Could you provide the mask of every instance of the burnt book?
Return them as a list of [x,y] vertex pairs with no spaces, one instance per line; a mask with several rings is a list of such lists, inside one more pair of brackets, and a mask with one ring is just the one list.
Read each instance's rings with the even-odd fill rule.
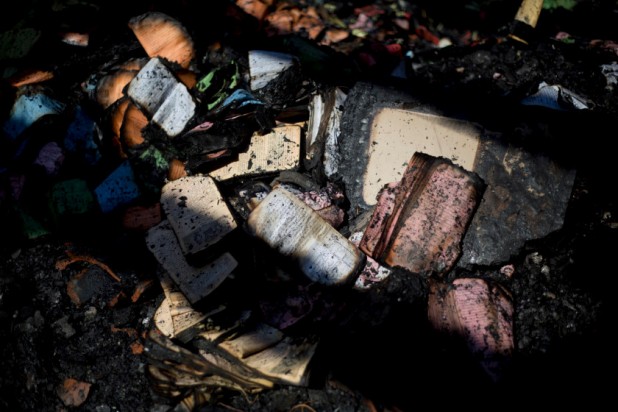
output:
[[359,246],[366,254],[391,267],[402,267],[412,272],[427,275],[433,273],[444,275],[453,267],[461,253],[461,242],[485,189],[484,181],[474,173],[454,164],[448,159],[435,157],[422,153],[415,153],[410,161],[402,179],[399,183],[385,186],[379,196],[379,200]]
[[313,281],[327,285],[335,285],[346,284],[355,280],[359,270],[364,263],[365,258],[358,248],[336,230],[305,203],[292,193],[278,186],[268,194],[249,215],[247,223],[249,232],[254,236],[259,238],[282,255],[290,258],[296,262],[304,274]]
[[457,338],[464,343],[473,356],[478,359],[482,368],[492,381],[499,381],[505,377],[514,349],[513,326],[513,305],[508,293],[499,284],[490,284],[483,279],[471,278],[455,279],[451,284],[435,283],[431,285],[428,300],[428,317],[430,322],[436,330]]

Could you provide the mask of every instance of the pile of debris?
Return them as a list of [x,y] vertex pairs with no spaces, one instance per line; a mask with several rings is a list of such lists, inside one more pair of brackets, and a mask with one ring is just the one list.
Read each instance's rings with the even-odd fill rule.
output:
[[[156,391],[179,402],[175,410],[190,410],[220,398],[226,389],[252,395],[279,386],[307,387],[317,380],[324,343],[339,328],[357,329],[379,325],[392,307],[405,300],[409,310],[421,310],[432,333],[458,345],[477,363],[480,380],[494,386],[509,380],[517,344],[514,332],[516,314],[510,284],[518,269],[513,263],[529,242],[545,238],[562,227],[575,182],[575,168],[479,124],[444,113],[403,89],[359,80],[342,87],[321,81],[319,73],[335,61],[345,61],[338,74],[357,73],[360,67],[336,54],[327,54],[322,46],[338,47],[349,35],[361,40],[378,25],[384,31],[381,8],[369,5],[359,9],[354,24],[326,20],[313,8],[258,1],[236,1],[237,6],[263,24],[270,36],[303,31],[305,38],[290,37],[299,54],[254,48],[244,53],[218,45],[201,54],[188,30],[171,15],[152,11],[132,17],[127,23],[142,50],[120,53],[83,79],[75,99],[65,100],[45,84],[54,77],[53,71],[18,72],[9,79],[15,95],[3,124],[0,198],[4,221],[11,224],[11,232],[31,242],[55,234],[81,237],[95,225],[128,233],[146,246],[162,290],[146,341],[147,372]],[[122,298],[112,283],[124,281],[103,263],[95,262],[96,268],[72,278],[66,291],[77,306],[102,293],[108,303]],[[354,54],[363,67],[401,80],[409,63],[398,43],[385,44],[380,51],[356,48]],[[576,111],[588,109],[585,100],[563,88],[546,84],[521,103]],[[388,21],[392,30],[409,31],[410,16],[393,4]],[[447,43],[417,25],[415,35],[443,48]],[[89,383],[81,399],[62,398],[66,406],[79,406],[88,396]],[[72,256],[59,269],[86,258]],[[152,284],[144,281],[135,289],[146,288]]]

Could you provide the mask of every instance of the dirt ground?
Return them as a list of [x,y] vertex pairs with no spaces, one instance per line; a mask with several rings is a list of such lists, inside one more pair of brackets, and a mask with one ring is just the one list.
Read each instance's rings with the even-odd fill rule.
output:
[[[511,292],[514,304],[515,351],[504,380],[494,384],[483,374],[474,358],[454,342],[435,336],[426,320],[427,284],[398,272],[382,286],[365,295],[347,290],[319,290],[322,319],[314,324],[321,336],[309,388],[281,387],[248,396],[224,389],[216,393],[215,401],[199,411],[405,411],[466,406],[485,410],[514,407],[560,407],[582,401],[590,408],[613,400],[612,376],[617,362],[612,336],[616,283],[614,259],[618,244],[617,173],[612,141],[618,124],[618,85],[609,83],[598,67],[618,61],[618,7],[612,1],[582,0],[572,9],[545,10],[527,44],[507,38],[519,2],[490,0],[473,2],[335,1],[340,19],[352,23],[354,8],[370,4],[408,10],[413,28],[421,25],[440,38],[449,38],[453,46],[441,48],[414,29],[403,30],[389,21],[365,38],[333,45],[331,49],[354,69],[352,76],[341,76],[334,67],[311,67],[309,73],[323,83],[349,88],[360,79],[406,90],[446,112],[484,125],[532,151],[545,154],[577,171],[563,227],[545,238],[532,241],[508,261],[516,270],[510,280],[496,275],[500,267],[473,267],[472,276],[495,280]],[[178,402],[155,393],[146,375],[145,332],[152,328],[154,312],[164,296],[156,280],[157,267],[140,234],[128,233],[115,223],[116,216],[80,223],[80,230],[57,231],[33,240],[23,240],[2,203],[0,267],[0,411],[167,411]],[[94,53],[42,46],[28,58],[58,68],[55,91],[75,95],[86,74],[101,64],[108,53],[131,55],[138,49],[125,26],[130,17],[149,10],[160,10],[175,16],[189,28],[201,53],[216,39],[238,53],[255,48],[280,47],[279,39],[267,36],[250,16],[230,13],[225,0],[199,7],[198,2],[104,2],[95,14],[89,8],[43,17],[49,10],[39,1],[16,3],[27,23],[45,27],[48,33],[67,22],[94,27],[93,41],[100,46]],[[557,110],[520,104],[521,99],[534,93],[541,81],[559,85],[586,99],[589,110]],[[364,65],[358,53],[396,39],[404,39],[406,78],[389,76],[399,62],[375,52],[376,65]],[[67,292],[68,281],[86,267],[98,282],[87,303],[76,305]],[[67,377],[92,384],[85,402],[76,408],[64,405],[56,390]],[[80,261],[64,267],[58,266],[70,253],[103,261],[122,281],[112,281],[101,268]],[[137,286],[147,280],[155,280],[140,297],[132,299]],[[249,290],[236,291],[234,299],[254,299]],[[7,111],[8,86],[3,86],[3,116]],[[14,24],[20,20],[3,17],[2,24]],[[298,2],[302,6],[326,3],[321,1]],[[555,38],[560,32],[569,34],[567,40]]]

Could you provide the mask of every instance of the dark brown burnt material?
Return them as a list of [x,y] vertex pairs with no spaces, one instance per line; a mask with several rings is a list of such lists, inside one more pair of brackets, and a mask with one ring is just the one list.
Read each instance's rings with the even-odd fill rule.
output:
[[361,250],[379,261],[393,267],[398,266],[415,273],[427,274],[431,272],[443,274],[449,271],[454,265],[461,253],[461,241],[482,196],[485,186],[484,182],[475,174],[455,165],[449,160],[415,152],[400,183],[388,185],[380,192],[378,203],[360,245]]

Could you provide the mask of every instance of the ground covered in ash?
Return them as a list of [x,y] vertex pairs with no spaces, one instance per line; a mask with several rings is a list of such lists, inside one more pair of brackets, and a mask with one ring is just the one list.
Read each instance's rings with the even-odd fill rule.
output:
[[[610,1],[574,1],[575,7],[544,9],[536,29],[527,34],[528,45],[508,37],[519,2],[490,0],[474,2],[386,1],[291,1],[300,7],[331,4],[341,22],[350,25],[358,19],[355,8],[374,5],[385,11],[368,35],[326,46],[334,53],[326,68],[309,64],[304,69],[320,82],[348,89],[357,81],[367,81],[407,91],[446,113],[477,122],[534,152],[546,154],[577,172],[562,228],[544,238],[531,241],[508,261],[516,270],[511,278],[499,275],[499,267],[473,267],[474,276],[491,279],[510,291],[514,305],[515,352],[502,382],[491,383],[465,348],[434,335],[426,321],[427,288],[423,281],[410,279],[409,274],[395,273],[385,284],[364,295],[347,290],[319,290],[322,323],[318,323],[321,340],[308,388],[280,387],[251,396],[224,389],[204,411],[407,411],[435,407],[470,406],[484,410],[518,406],[564,406],[577,401],[592,404],[612,401],[611,377],[617,362],[611,333],[616,289],[615,256],[618,244],[617,173],[612,141],[618,124],[618,78],[603,73],[599,66],[618,62],[618,8]],[[155,393],[146,375],[143,345],[163,293],[157,282],[157,264],[146,248],[142,237],[111,223],[117,215],[79,223],[79,230],[58,230],[33,240],[24,240],[14,223],[7,203],[2,203],[0,275],[0,411],[167,411],[178,402]],[[17,3],[24,19],[3,17],[2,25],[31,24],[43,28],[43,42],[23,59],[57,68],[54,91],[76,97],[85,78],[111,55],[143,54],[125,26],[129,18],[149,10],[160,10],[175,17],[190,29],[203,56],[210,44],[218,42],[239,54],[258,47],[293,52],[279,37],[268,35],[264,28],[230,2],[181,2],[172,6],[164,2],[105,2],[96,10],[88,2],[50,9],[35,1]],[[583,98],[588,110],[561,110],[520,104],[522,99],[535,93],[540,82],[558,84]],[[53,35],[63,24],[93,26],[93,49],[86,52],[54,45]],[[98,281],[88,301],[77,306],[68,294],[68,281],[85,268]],[[76,408],[67,407],[58,395],[58,388],[67,377],[91,384],[86,401]],[[98,266],[81,261],[61,266],[69,256],[89,256],[105,263],[122,281],[115,282]],[[401,43],[405,76],[391,76],[401,60],[385,53],[380,44]],[[3,83],[2,115],[8,114],[11,88]],[[406,11],[408,26],[393,23],[399,16],[391,10]],[[224,291],[231,294],[252,299],[250,291]],[[155,280],[141,295],[134,294],[141,284]],[[438,47],[439,39],[449,39],[450,47]]]

